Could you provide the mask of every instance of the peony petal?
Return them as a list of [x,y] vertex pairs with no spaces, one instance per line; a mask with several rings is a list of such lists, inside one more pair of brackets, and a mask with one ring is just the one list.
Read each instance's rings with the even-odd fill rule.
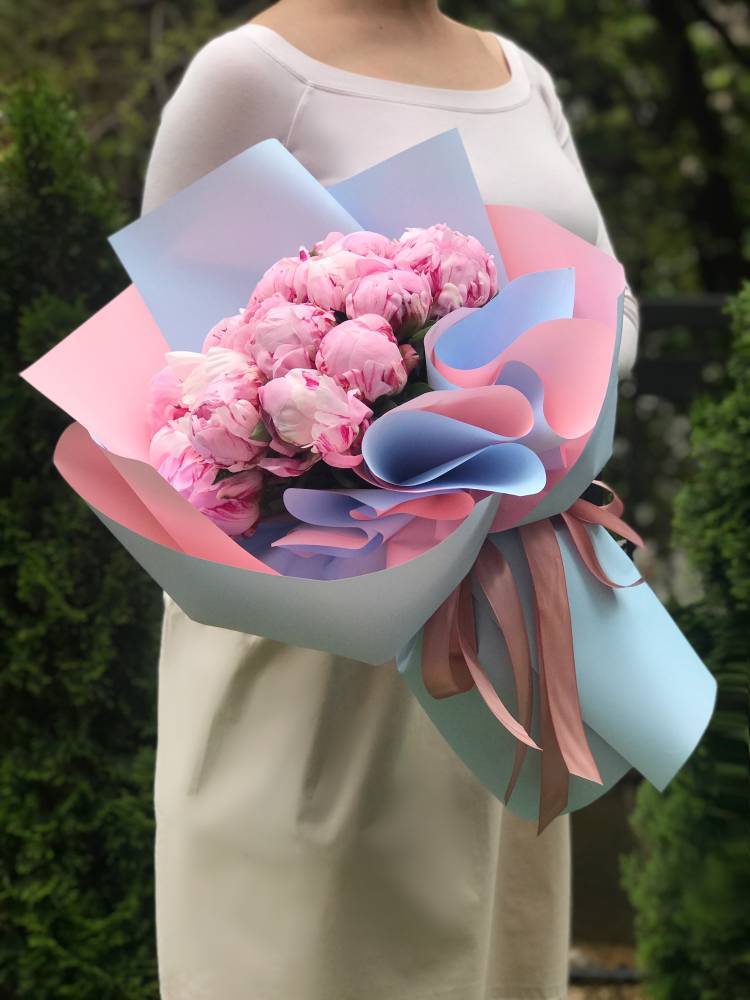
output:
[[322,456],[323,461],[330,466],[338,468],[352,468],[361,464],[363,460],[361,454],[346,454],[330,451]]

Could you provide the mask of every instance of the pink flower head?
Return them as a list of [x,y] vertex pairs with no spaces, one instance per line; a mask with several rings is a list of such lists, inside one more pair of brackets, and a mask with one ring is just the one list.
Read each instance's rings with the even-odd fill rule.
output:
[[178,418],[188,411],[182,400],[182,385],[170,366],[166,366],[151,378],[151,392],[148,408],[149,432],[153,434],[171,420]]
[[334,314],[311,304],[303,303],[297,304],[278,301],[273,297],[264,302],[253,317],[252,324],[254,335],[252,354],[260,373],[267,379],[278,377],[293,368],[310,368],[322,338],[337,323]]
[[424,325],[427,319],[432,303],[432,296],[429,282],[424,276],[413,271],[397,266],[387,270],[373,271],[358,278],[349,285],[345,301],[345,310],[348,317],[353,319],[365,314],[374,313],[386,319],[398,336],[405,336]]
[[363,399],[371,403],[380,396],[400,392],[407,382],[407,373],[399,346],[388,321],[375,314],[364,314],[357,318],[343,322],[334,328],[322,341],[315,360],[318,370],[331,376],[345,389],[358,389]]
[[328,376],[313,369],[293,369],[281,377],[271,380],[260,388],[260,403],[277,436],[283,441],[304,449],[311,449],[322,457],[328,464],[336,466],[352,466],[361,463],[361,454],[352,452],[352,448],[358,444],[373,412],[359,398],[356,390],[346,391]]
[[393,254],[395,266],[409,268],[428,278],[434,299],[430,315],[430,319],[436,319],[461,306],[478,307],[484,305],[497,291],[497,276],[494,258],[475,237],[462,234],[441,223],[425,229],[407,228],[399,239],[400,246]]
[[193,354],[189,352],[172,352],[167,357],[174,373],[181,381],[182,401],[189,409],[181,425],[189,442],[198,453],[218,466],[234,472],[244,470],[253,466],[266,450],[268,437],[261,420],[258,404],[259,376],[257,369],[247,356],[225,348],[212,348],[205,354]]
[[329,233],[324,240],[316,242],[313,246],[313,253],[319,255],[329,255],[342,250],[350,251],[361,256],[374,256],[390,258],[397,246],[397,242],[379,233],[363,230],[347,234],[336,232]]
[[420,360],[418,353],[410,344],[401,344],[399,348],[402,356],[402,360],[407,374],[407,377],[419,366]]
[[162,427],[151,440],[150,461],[161,475],[189,502],[229,535],[251,534],[259,518],[263,476],[260,469],[255,468],[215,481],[220,468],[200,453],[191,445],[186,430],[186,417]]
[[326,310],[343,311],[347,290],[351,283],[361,276],[393,268],[393,263],[385,258],[373,256],[362,256],[347,250],[339,250],[325,255],[314,255],[301,262],[294,275],[294,300],[298,302],[308,301]]
[[266,270],[253,290],[245,309],[245,318],[249,319],[256,313],[261,303],[272,296],[279,295],[283,301],[302,301],[294,296],[294,282],[296,271],[307,255],[301,252],[296,256],[284,257],[274,263]]
[[236,314],[220,320],[208,333],[203,343],[202,350],[205,354],[211,347],[221,347],[247,354],[252,338],[252,328],[246,310],[240,310]]
[[262,380],[257,367],[247,355],[227,348],[214,347],[203,353],[176,351],[166,354],[169,366],[182,385],[181,391],[183,404],[193,411],[204,404],[213,405],[233,402],[238,399],[245,399],[257,404],[259,386]]
[[267,436],[258,409],[248,400],[238,399],[228,405],[202,405],[197,412],[189,415],[186,434],[195,450],[218,466],[233,472],[243,471],[257,464],[267,449]]
[[260,517],[260,504],[263,482],[263,474],[260,468],[252,468],[222,480],[217,483],[207,483],[195,493],[191,502],[206,516],[227,534],[232,536],[241,535],[248,536],[252,534]]

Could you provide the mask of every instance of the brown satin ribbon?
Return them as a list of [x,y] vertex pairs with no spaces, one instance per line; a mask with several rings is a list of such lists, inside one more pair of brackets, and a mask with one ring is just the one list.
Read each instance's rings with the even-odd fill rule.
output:
[[[540,747],[529,734],[533,706],[531,657],[521,602],[509,565],[495,545],[487,538],[471,570],[486,597],[506,643],[515,681],[518,720],[514,717],[493,687],[478,659],[470,574],[466,576],[425,625],[422,655],[422,674],[427,691],[438,699],[469,691],[475,685],[491,712],[517,740],[514,762],[504,796],[507,804],[516,784],[528,746],[542,750],[538,833],[567,807],[570,774],[601,783],[599,771],[588,744],[579,701],[570,613],[562,556],[551,518],[522,525],[518,530],[531,573],[534,604],[540,700]],[[584,564],[596,579],[610,588],[634,586],[643,582],[643,577],[624,585],[611,580],[600,564],[587,525],[601,525],[642,547],[643,539],[621,518],[623,503],[611,488],[599,480],[594,482],[612,494],[612,501],[601,506],[579,499],[560,515]]]

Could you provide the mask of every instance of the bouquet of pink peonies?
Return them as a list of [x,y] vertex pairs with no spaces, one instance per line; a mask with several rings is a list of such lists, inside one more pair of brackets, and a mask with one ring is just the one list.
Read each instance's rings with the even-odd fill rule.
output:
[[599,506],[582,497],[612,454],[625,275],[619,262],[539,213],[513,205],[484,205],[459,135],[452,129],[326,189],[275,139],[253,146],[111,238],[134,283],[22,374],[75,419],[58,442],[54,461],[64,478],[167,593],[195,621],[341,654],[371,664],[391,663],[461,759],[510,809],[545,826],[554,816],[595,800],[633,766],[662,789],[691,754],[712,713],[716,683],[613,535],[641,544],[616,497]]
[[[423,338],[432,324],[456,308],[484,306],[499,290],[494,258],[477,239],[438,224],[427,229],[409,228],[396,240],[375,232],[331,233],[322,241],[274,263],[256,284],[244,309],[218,322],[207,335],[201,353],[177,351],[167,353],[167,366],[153,378],[149,415],[153,433],[149,455],[156,469],[181,495],[230,536],[252,534],[262,511],[279,510],[279,482],[305,484],[305,473],[321,460],[333,470],[352,469],[362,463],[361,443],[365,430],[380,413],[431,387],[426,381]],[[331,475],[330,486],[352,485],[350,477]],[[323,476],[307,477],[319,489],[326,484]]]

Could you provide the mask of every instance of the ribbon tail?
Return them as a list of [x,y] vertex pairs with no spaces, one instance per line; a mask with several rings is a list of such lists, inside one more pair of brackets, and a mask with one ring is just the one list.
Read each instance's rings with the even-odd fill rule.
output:
[[[522,726],[529,732],[531,726],[533,705],[531,657],[523,612],[515,581],[509,564],[497,547],[488,539],[483,546],[474,565],[477,580],[486,598],[505,641],[514,677],[518,717]],[[517,741],[512,770],[503,799],[506,806],[514,789],[525,759],[528,744]]]
[[473,604],[470,579],[466,576],[459,587],[458,628],[462,652],[469,670],[480,694],[488,708],[503,726],[520,741],[535,749],[540,749],[522,724],[517,721],[495,690],[478,659]]
[[519,531],[531,574],[536,611],[539,667],[541,680],[542,722],[548,712],[549,745],[543,734],[543,748],[541,804],[548,823],[553,807],[559,811],[563,796],[567,802],[567,788],[561,788],[560,769],[550,760],[545,771],[544,756],[556,757],[558,750],[569,773],[602,784],[602,780],[588,743],[582,718],[576,677],[571,618],[562,558],[554,527],[548,518],[521,527]]
[[[541,834],[551,822],[567,808],[569,793],[569,772],[556,735],[551,709],[546,665],[541,651],[538,658],[540,681],[540,725],[542,746],[538,825],[537,835]],[[539,619],[537,614],[537,649],[542,650],[542,643]]]
[[590,524],[600,524],[617,533],[639,547],[645,547],[644,539],[629,525],[611,510],[610,506],[599,507],[589,501],[578,498],[566,511],[576,516],[581,520]]
[[624,503],[612,487],[600,480],[593,480],[591,485],[596,485],[610,493],[612,498],[608,503],[598,506],[580,498],[571,506],[575,507],[577,503],[584,510],[588,511],[591,517],[581,517],[589,523],[601,523],[620,534],[639,547],[646,547],[643,539],[634,529],[621,519],[624,509]]
[[[629,583],[619,583],[611,579],[601,565],[597,555],[590,535],[586,527],[586,523],[604,523],[585,520],[577,515],[576,504],[573,504],[571,508],[561,514],[577,550],[582,560],[591,574],[602,583],[611,588],[628,588],[646,582],[642,576]],[[625,535],[620,529],[612,529],[618,530],[620,534]]]
[[459,594],[459,587],[455,589],[424,625],[421,665],[423,681],[426,689],[434,698],[443,698],[468,691],[474,686],[474,680],[464,660],[455,631]]

